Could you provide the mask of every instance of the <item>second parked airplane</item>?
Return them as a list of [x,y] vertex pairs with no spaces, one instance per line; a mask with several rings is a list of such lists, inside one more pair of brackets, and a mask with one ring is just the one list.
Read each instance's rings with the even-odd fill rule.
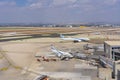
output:
[[60,33],[60,38],[63,40],[74,41],[75,42],[88,41],[91,39],[87,38],[66,38],[61,34]]

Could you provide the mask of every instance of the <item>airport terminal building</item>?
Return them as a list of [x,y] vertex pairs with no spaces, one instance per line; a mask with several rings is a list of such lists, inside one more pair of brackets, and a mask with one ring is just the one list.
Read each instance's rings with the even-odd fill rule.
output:
[[104,44],[104,50],[106,57],[111,58],[109,59],[116,60],[114,61],[120,60],[120,41],[105,41]]
[[[105,41],[104,44],[104,49],[105,55],[108,59],[107,60],[108,63],[107,64],[111,66],[112,66],[112,71],[113,69],[112,73],[112,77],[116,79],[116,80],[120,80],[120,41]],[[108,61],[109,60],[111,61]]]

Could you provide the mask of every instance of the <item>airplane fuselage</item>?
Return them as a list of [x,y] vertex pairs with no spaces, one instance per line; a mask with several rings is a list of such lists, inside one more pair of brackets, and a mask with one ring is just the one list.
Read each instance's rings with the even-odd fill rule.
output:
[[56,55],[56,56],[62,59],[65,58],[73,58],[73,55],[67,52],[65,52],[55,49],[57,48],[52,47],[51,49],[53,53],[54,52]]
[[62,35],[60,35],[61,39],[64,40],[72,41],[77,42],[85,41],[89,41],[91,39],[87,38],[66,38]]

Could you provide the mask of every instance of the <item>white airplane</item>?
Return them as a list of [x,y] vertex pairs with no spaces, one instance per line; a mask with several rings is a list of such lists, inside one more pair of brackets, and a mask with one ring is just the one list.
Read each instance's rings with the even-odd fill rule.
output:
[[88,41],[91,39],[87,38],[66,38],[61,34],[60,33],[60,38],[63,40],[74,41],[75,42]]
[[62,60],[68,60],[74,57],[73,56],[73,55],[67,52],[64,52],[57,49],[52,45],[51,46],[52,53],[53,51],[56,55],[58,57]]

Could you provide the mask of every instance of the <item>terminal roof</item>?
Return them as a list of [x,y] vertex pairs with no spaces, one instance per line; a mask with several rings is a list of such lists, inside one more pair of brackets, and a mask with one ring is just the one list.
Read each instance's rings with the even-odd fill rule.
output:
[[120,46],[120,41],[106,41],[104,42],[111,46]]

